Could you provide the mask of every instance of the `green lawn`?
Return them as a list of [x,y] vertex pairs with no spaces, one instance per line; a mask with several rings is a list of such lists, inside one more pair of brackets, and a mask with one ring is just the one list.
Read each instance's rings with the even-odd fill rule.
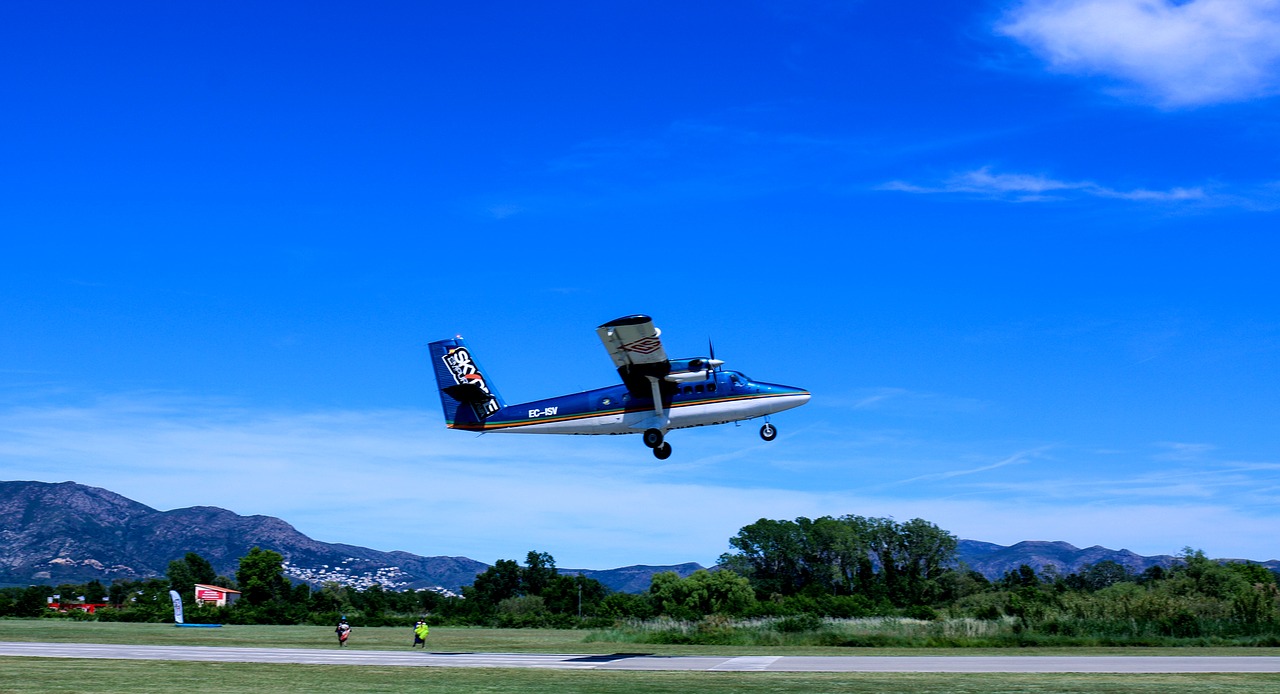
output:
[[[0,658],[0,693],[93,692],[97,694],[284,692],[344,691],[349,692],[593,692],[629,694],[640,692],[879,692],[908,691],[918,694],[941,692],[1239,692],[1280,691],[1280,675],[936,674],[643,672],[295,665],[35,658]],[[170,625],[81,622],[46,620],[0,620],[0,640],[158,645],[336,648],[336,641],[329,627],[283,626],[228,626],[218,629],[180,629]],[[761,650],[738,647],[660,645],[637,649],[634,644],[582,643],[586,632],[565,630],[505,630],[501,629],[433,628],[428,642],[431,651],[603,653],[641,650],[658,654],[738,655]],[[963,655],[1040,655],[1097,653],[1143,655],[1280,655],[1280,649],[1049,649],[989,650],[964,649]],[[412,636],[405,628],[356,628],[351,639],[351,649],[408,650]],[[769,649],[768,654],[922,655],[948,652],[931,649],[805,649]]]
[[[615,643],[604,641],[585,642],[588,631],[544,629],[506,629],[434,627],[428,638],[428,650],[443,652],[527,652],[605,654],[619,652],[667,655],[718,655],[733,656],[764,653],[770,655],[1077,655],[1261,655],[1280,656],[1280,648],[1047,648],[991,649],[966,648],[961,650],[915,648],[885,649],[822,647],[765,647]],[[178,628],[170,624],[140,624],[101,622],[79,622],[61,619],[0,620],[0,641],[83,642],[111,644],[316,648],[336,648],[336,639],[332,627],[298,626],[230,625],[215,629]],[[354,628],[348,648],[372,650],[408,650],[413,640],[410,628]]]
[[7,694],[83,692],[98,694],[172,694],[179,691],[206,694],[265,692],[585,692],[627,694],[642,692],[885,692],[908,691],[917,694],[952,692],[1152,692],[1255,692],[1280,690],[1280,675],[1153,675],[897,674],[630,672],[344,666],[161,662],[23,658],[0,658],[0,692]]

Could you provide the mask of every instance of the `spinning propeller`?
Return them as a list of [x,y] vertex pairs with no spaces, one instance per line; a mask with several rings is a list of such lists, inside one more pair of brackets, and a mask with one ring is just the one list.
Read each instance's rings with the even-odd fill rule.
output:
[[709,357],[705,360],[694,360],[690,362],[690,368],[695,370],[704,366],[704,364],[709,376],[712,372],[721,370],[724,362],[715,358],[714,346],[712,340],[708,338]]

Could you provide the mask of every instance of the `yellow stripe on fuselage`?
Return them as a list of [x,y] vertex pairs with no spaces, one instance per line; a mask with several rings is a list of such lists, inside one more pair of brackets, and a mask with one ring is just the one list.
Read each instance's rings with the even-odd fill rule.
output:
[[[533,418],[495,423],[478,423],[462,426],[450,425],[451,428],[473,431],[501,431],[542,424],[559,423],[603,417],[620,417],[630,413],[652,412],[652,406],[641,407],[633,406],[624,408],[616,408],[573,414]],[[670,410],[719,404],[723,403],[770,399],[782,397],[792,397],[808,393],[793,393],[782,393],[754,394],[711,398],[674,403],[670,406]]]

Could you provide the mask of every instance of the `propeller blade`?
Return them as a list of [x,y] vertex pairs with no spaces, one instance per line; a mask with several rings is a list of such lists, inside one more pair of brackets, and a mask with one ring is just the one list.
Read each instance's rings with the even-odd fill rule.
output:
[[719,368],[723,363],[722,361],[715,359],[714,346],[710,336],[708,340],[709,355],[708,362],[708,370],[711,371],[722,370]]

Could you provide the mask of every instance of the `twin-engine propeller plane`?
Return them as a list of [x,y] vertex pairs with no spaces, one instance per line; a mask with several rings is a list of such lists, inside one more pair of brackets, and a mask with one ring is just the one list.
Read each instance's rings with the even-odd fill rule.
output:
[[771,414],[803,405],[810,399],[810,393],[800,388],[754,381],[739,372],[723,370],[723,362],[714,358],[714,349],[708,357],[669,359],[650,316],[636,315],[615,319],[596,328],[623,381],[618,385],[515,405],[506,405],[460,336],[429,344],[447,427],[466,431],[584,435],[641,433],[644,441],[658,459],[666,460],[673,450],[664,437],[669,430],[766,418],[759,435],[767,442],[777,437],[777,428],[768,420]]

